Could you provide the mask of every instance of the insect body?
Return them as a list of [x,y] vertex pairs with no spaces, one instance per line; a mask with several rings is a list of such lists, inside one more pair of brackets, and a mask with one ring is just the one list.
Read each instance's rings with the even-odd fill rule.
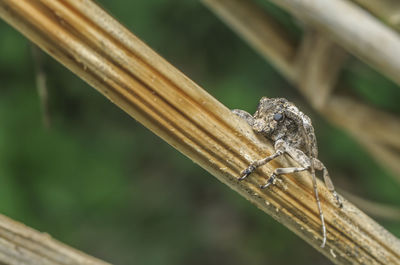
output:
[[242,110],[233,109],[233,113],[246,120],[253,130],[261,134],[274,142],[275,153],[263,159],[255,161],[242,171],[239,180],[243,180],[248,176],[257,168],[286,153],[294,159],[301,167],[277,168],[261,188],[266,188],[274,183],[276,176],[280,175],[308,170],[312,173],[314,190],[322,226],[323,240],[321,247],[324,247],[326,242],[326,228],[318,194],[315,173],[315,169],[322,171],[326,186],[337,200],[339,207],[343,207],[340,199],[335,190],[327,170],[323,163],[317,159],[318,152],[316,139],[310,118],[303,113],[292,103],[283,98],[269,98],[263,97],[260,101],[256,113],[252,115]]

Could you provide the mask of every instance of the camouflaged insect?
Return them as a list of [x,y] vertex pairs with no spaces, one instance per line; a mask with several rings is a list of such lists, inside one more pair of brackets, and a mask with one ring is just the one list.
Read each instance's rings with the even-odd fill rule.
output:
[[271,98],[263,97],[258,104],[257,111],[252,115],[242,110],[234,109],[233,113],[247,121],[254,131],[273,141],[274,145],[275,153],[263,159],[255,161],[242,171],[239,180],[243,180],[252,173],[255,169],[284,154],[287,154],[295,160],[301,167],[277,168],[261,188],[266,188],[274,183],[276,176],[280,175],[308,170],[312,173],[314,190],[316,200],[321,221],[323,238],[321,247],[324,247],[326,242],[326,228],[318,194],[315,173],[315,169],[322,171],[325,184],[328,189],[336,199],[339,207],[343,207],[340,199],[335,190],[327,169],[321,161],[317,159],[318,151],[316,139],[310,118],[300,111],[294,104],[283,98]]

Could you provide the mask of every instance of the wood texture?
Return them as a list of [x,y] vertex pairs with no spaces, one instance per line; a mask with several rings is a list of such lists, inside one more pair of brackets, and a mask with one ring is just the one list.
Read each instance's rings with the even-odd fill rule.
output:
[[[260,190],[259,185],[278,167],[287,166],[296,162],[285,157],[262,167],[246,181],[237,182],[238,175],[251,161],[265,157],[273,152],[272,146],[267,140],[256,135],[248,125],[230,112],[227,108],[168,63],[101,9],[89,0],[0,0],[0,16],[9,23],[129,114],[177,149],[245,198],[286,226],[330,259],[337,264],[400,264],[400,241],[371,219],[345,200],[343,209],[337,209],[334,199],[319,180],[318,186],[327,225],[328,239],[327,245],[323,250],[319,246],[321,242],[320,223],[312,188],[311,177],[308,172],[286,176],[269,190]],[[12,251],[6,248],[2,252]]]

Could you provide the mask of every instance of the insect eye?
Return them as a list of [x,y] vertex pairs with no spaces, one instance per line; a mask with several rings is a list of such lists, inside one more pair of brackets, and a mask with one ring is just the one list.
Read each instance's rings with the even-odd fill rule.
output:
[[277,114],[274,114],[273,118],[275,121],[279,121],[278,122],[283,120],[283,115],[280,113],[276,113]]

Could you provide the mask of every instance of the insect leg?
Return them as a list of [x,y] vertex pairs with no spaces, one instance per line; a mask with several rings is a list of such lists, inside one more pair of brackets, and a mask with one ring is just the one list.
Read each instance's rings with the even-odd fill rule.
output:
[[249,165],[246,169],[241,172],[239,180],[243,180],[244,179],[248,176],[257,168],[261,166],[266,164],[277,157],[280,156],[286,152],[286,146],[284,141],[282,140],[277,140],[274,145],[274,149],[277,151],[275,153],[263,159],[254,162]]
[[251,126],[253,126],[254,120],[253,116],[247,112],[243,110],[238,109],[234,109],[233,108],[232,113],[243,119]]
[[324,171],[323,172],[323,176],[325,184],[328,189],[332,194],[335,198],[340,209],[341,208],[343,207],[343,205],[340,198],[336,192],[334,186],[330,177],[327,169],[321,161],[317,159],[314,159],[314,165],[316,169]]
[[[324,217],[320,201],[318,193],[316,176],[315,173],[314,167],[312,166],[311,165],[311,170],[312,180],[315,197],[317,204],[318,209],[320,217],[322,230],[323,238],[321,246],[323,249],[326,243],[327,236],[326,235],[326,227],[324,219]],[[314,159],[311,161],[309,161],[313,164],[315,163]]]
[[243,180],[244,179],[248,176],[257,168],[261,166],[266,164],[277,157],[283,154],[283,152],[282,150],[278,150],[278,151],[271,155],[263,159],[259,160],[256,161],[250,164],[246,169],[241,172],[241,176],[239,179],[239,180]]
[[302,167],[290,167],[286,168],[279,168],[275,169],[273,173],[268,180],[266,184],[261,186],[260,188],[264,189],[273,184],[273,182],[276,176],[284,174],[288,174],[303,171],[308,170],[308,168]]

